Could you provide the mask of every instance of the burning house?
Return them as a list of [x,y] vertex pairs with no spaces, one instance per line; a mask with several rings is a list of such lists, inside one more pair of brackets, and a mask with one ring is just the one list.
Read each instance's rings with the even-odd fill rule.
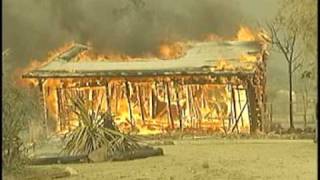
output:
[[70,100],[74,94],[80,94],[92,108],[98,108],[102,111],[107,111],[114,114],[114,121],[120,130],[127,132],[135,132],[139,134],[151,134],[162,133],[173,130],[217,132],[221,131],[227,133],[237,132],[250,133],[263,128],[265,108],[266,58],[267,54],[266,45],[261,40],[252,39],[225,41],[192,42],[181,45],[174,50],[179,52],[172,53],[172,48],[167,47],[162,49],[163,58],[149,57],[141,58],[115,57],[94,55],[90,47],[73,43],[58,53],[47,63],[24,74],[24,78],[35,80],[40,89],[44,113],[44,124],[47,129],[49,124],[53,124],[51,128],[54,132],[65,133],[78,126],[77,118],[70,109]]

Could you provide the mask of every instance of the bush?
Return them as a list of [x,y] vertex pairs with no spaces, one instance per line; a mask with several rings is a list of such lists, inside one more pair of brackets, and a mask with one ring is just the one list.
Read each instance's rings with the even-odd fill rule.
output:
[[2,163],[3,167],[11,169],[12,168],[16,169],[16,168],[20,167],[24,164],[27,159],[27,150],[24,145],[23,141],[20,136],[20,134],[26,127],[26,120],[29,115],[22,100],[22,93],[17,89],[13,87],[6,86],[3,95],[3,106],[2,133],[3,131],[2,138],[2,151],[3,149],[2,155],[3,161]]
[[119,132],[113,123],[113,119],[111,115],[107,112],[101,112],[101,103],[95,111],[93,107],[88,106],[89,103],[85,104],[84,98],[82,98],[78,95],[73,96],[75,97],[70,98],[72,102],[73,106],[73,112],[77,115],[79,123],[78,127],[68,133],[65,140],[66,144],[64,148],[63,147],[63,152],[72,155],[84,154],[88,154],[93,151],[98,149],[101,147],[106,145],[108,154],[113,154],[116,152],[123,152],[136,149],[140,147],[137,142],[133,138],[123,134]]
[[[17,87],[12,79],[12,76],[6,76],[10,74],[10,69],[4,69],[3,88],[2,94],[3,98],[2,104],[3,110],[2,115],[2,167],[9,169],[15,169],[23,167],[26,163],[28,159],[27,156],[28,151],[24,144],[23,140],[21,136],[22,131],[27,129],[27,123],[32,120],[39,116],[36,110],[37,104],[33,100],[31,95],[24,90]],[[4,56],[4,52],[2,55]]]

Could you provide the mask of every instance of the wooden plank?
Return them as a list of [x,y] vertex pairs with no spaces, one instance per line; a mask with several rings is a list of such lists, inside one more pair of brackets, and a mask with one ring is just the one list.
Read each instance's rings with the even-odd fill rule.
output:
[[61,89],[59,88],[56,89],[57,103],[57,115],[59,124],[59,128],[61,132],[63,129],[63,125],[62,110],[62,100]]
[[143,103],[144,103],[142,98],[140,86],[138,85],[136,85],[137,91],[138,101],[140,109],[141,117],[141,118],[143,122],[144,125],[145,123],[144,110]]
[[153,93],[153,98],[154,96],[153,101],[153,110],[154,108],[153,113],[153,118],[156,118],[158,106],[158,84],[156,81],[154,84],[154,88],[152,89]]
[[[178,87],[175,88],[176,100],[178,113],[179,121],[180,130],[184,129],[183,128],[182,120],[181,109],[179,99],[179,94]],[[176,86],[178,86],[177,84]]]
[[109,88],[109,84],[106,80],[105,85],[105,89],[106,101],[106,105],[108,113],[109,113],[113,112],[111,111],[110,100],[110,93]]
[[236,120],[235,124],[232,129],[232,133],[237,126],[238,128],[238,123],[240,119],[240,118],[242,115],[246,106],[247,106],[248,102],[248,100],[247,100],[240,113]]
[[236,105],[235,94],[234,89],[232,85],[230,85],[231,87],[231,91],[232,99],[231,97],[233,107],[233,111],[234,109],[233,114],[234,116],[233,117],[235,125],[237,129],[238,134],[239,132],[239,130],[237,120],[237,110]]
[[154,119],[155,117],[155,113],[156,115],[155,110],[156,110],[154,106],[155,103],[153,102],[155,101],[154,88],[152,84],[150,87],[149,105],[149,112],[150,112],[149,114],[151,119]]
[[248,82],[247,85],[247,98],[249,103],[248,104],[249,106],[248,110],[249,108],[250,125],[250,133],[255,133],[258,127],[257,113],[256,108],[257,108],[256,103],[256,97],[254,88],[251,83],[252,82]]
[[46,100],[46,96],[44,88],[45,87],[44,82],[45,84],[45,80],[41,79],[39,79],[39,83],[40,97],[40,101],[42,105],[44,111],[43,122],[43,127],[45,131],[45,135],[43,136],[48,137],[48,112]]
[[165,82],[166,93],[167,99],[167,110],[169,122],[171,122],[171,128],[174,129],[174,124],[173,117],[171,109],[171,100],[170,95],[169,82]]
[[115,113],[118,114],[119,106],[119,101],[118,103],[119,100],[118,99],[120,95],[119,96],[120,90],[119,91],[120,87],[119,86],[115,86],[114,92],[115,94]]
[[[241,101],[240,90],[237,86],[237,91],[238,99],[239,109],[241,109],[242,105],[241,106]],[[241,117],[241,126],[243,127],[244,126],[243,117],[242,115]]]
[[129,82],[127,81],[125,81],[125,92],[127,100],[128,106],[129,116],[129,120],[131,123],[132,126],[133,124],[133,114],[131,104],[130,95],[130,91]]

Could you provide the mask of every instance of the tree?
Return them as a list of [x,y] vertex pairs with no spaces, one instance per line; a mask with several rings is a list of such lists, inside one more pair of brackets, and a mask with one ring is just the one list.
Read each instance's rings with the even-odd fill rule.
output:
[[308,110],[310,106],[310,83],[311,79],[308,77],[309,73],[303,73],[301,77],[301,78],[304,82],[303,86],[302,87],[302,93],[303,109],[303,114],[304,124],[304,128],[308,127],[307,126],[307,120]]
[[300,68],[302,64],[301,59],[302,51],[297,47],[298,35],[298,30],[296,29],[292,29],[291,31],[287,31],[286,25],[285,27],[282,18],[278,18],[272,23],[268,24],[268,26],[271,36],[272,41],[272,45],[283,54],[285,60],[286,60],[288,68],[289,84],[289,120],[290,126],[289,130],[294,130],[293,113],[293,74]]
[[[290,129],[294,129],[293,120],[292,107],[293,75],[297,69],[301,70],[302,74],[308,74],[308,76],[304,76],[303,81],[309,81],[304,83],[304,85],[308,84],[311,86],[316,83],[316,73],[317,69],[316,65],[317,45],[317,0],[283,0],[280,5],[281,7],[273,23],[267,25],[269,29],[272,37],[273,43],[280,52],[284,55],[284,59],[286,60],[288,65],[289,85],[289,106],[290,112],[289,116],[290,120]],[[309,95],[309,91],[305,94],[305,95]]]
[[283,19],[282,23],[284,27],[290,32],[296,31],[303,43],[302,45],[305,53],[305,55],[312,55],[315,59],[317,50],[317,0],[283,0],[281,6],[278,17]]

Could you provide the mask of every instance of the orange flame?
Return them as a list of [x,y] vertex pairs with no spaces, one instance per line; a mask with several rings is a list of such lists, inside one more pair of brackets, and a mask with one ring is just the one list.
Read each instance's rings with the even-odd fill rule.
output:
[[159,57],[162,59],[174,59],[184,56],[186,52],[186,48],[187,48],[185,43],[180,42],[176,42],[174,43],[169,43],[160,45],[159,50]]
[[254,32],[248,27],[241,26],[240,29],[237,34],[237,40],[240,41],[252,41],[256,40],[256,36]]
[[[217,91],[218,94],[210,94],[209,90],[199,94],[199,88],[193,88],[194,103],[201,108],[199,109],[192,109],[190,106],[188,111],[198,115],[210,113],[210,118],[202,118],[199,124],[194,124],[195,121],[189,119],[189,120],[185,122],[185,128],[194,128],[195,126],[205,128],[211,131],[221,130],[222,124],[222,119],[226,119],[230,110],[229,103],[229,96],[224,88],[213,86],[209,86],[207,87],[213,91]],[[102,55],[97,54],[90,50],[81,52],[75,57],[75,61],[93,61],[115,60],[126,61],[149,57],[157,57],[161,59],[176,59],[185,55],[188,48],[187,42],[176,42],[174,43],[162,43],[159,47],[157,52],[151,54],[147,54],[141,57],[135,57],[127,55],[114,53]],[[68,87],[76,88],[80,92],[79,85],[81,83],[83,84],[93,82],[99,84],[100,79],[84,79],[48,79],[45,84],[46,102],[48,105],[49,110],[56,119],[58,114],[57,99],[57,88]],[[155,119],[147,118],[147,123],[142,123],[140,110],[135,99],[134,103],[133,118],[136,121],[135,126],[139,134],[147,134],[164,132],[171,126],[167,119],[165,107],[160,113],[164,113]],[[128,121],[129,116],[127,102],[124,92],[111,96],[111,102],[114,109],[116,105],[114,101],[117,101],[116,123],[119,127],[121,131],[134,131]],[[57,50],[50,52],[47,60],[43,62],[37,61],[32,61],[30,65],[21,72],[25,72],[43,65],[70,48],[75,43],[71,42],[66,44]],[[255,33],[247,27],[241,27],[237,35],[236,41],[252,41],[257,39]],[[226,60],[221,58],[215,65],[214,70],[235,70],[235,67]],[[101,98],[104,90],[100,88],[92,87],[89,86],[80,90],[83,91],[89,96],[89,92],[96,91],[101,93],[94,100],[90,100],[96,105]],[[245,54],[241,54],[239,60],[245,62],[254,62],[258,60],[260,56]],[[204,39],[207,41],[215,41],[224,39],[214,34],[210,34]],[[186,94],[181,93],[181,107],[186,107],[188,103]],[[172,103],[173,109],[177,109],[176,101],[173,96]],[[164,97],[158,97],[159,102],[166,103]],[[76,126],[78,122],[72,121],[70,126]],[[179,126],[179,121],[175,120],[175,127]],[[146,116],[150,113],[145,106]],[[248,65],[245,67],[249,69],[254,67]],[[203,98],[208,100],[208,102],[202,102]],[[178,115],[174,115],[174,119],[178,119]],[[210,107],[216,107],[215,110],[208,108]],[[147,97],[144,101],[149,101]],[[159,93],[158,96],[164,96]],[[57,129],[57,131],[62,131],[61,129]],[[104,104],[107,102],[104,99]],[[203,97],[198,96],[202,94]],[[103,108],[106,109],[105,104]],[[71,114],[69,118],[72,119]],[[30,82],[35,83],[35,81]]]

